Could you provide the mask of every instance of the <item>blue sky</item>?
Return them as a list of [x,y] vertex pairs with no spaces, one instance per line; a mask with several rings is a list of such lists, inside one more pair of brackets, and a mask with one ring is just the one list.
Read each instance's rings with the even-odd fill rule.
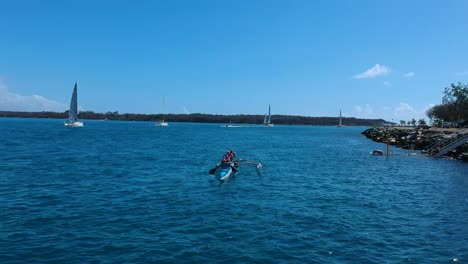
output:
[[176,113],[247,114],[264,114],[271,103],[273,114],[284,114],[314,116],[337,116],[341,107],[344,115],[365,118],[383,118],[396,121],[423,117],[426,109],[431,105],[440,103],[444,87],[453,82],[468,82],[468,29],[466,19],[467,1],[368,1],[360,0],[274,1],[213,1],[22,1],[0,1],[0,110],[46,110],[65,111],[69,103],[74,83],[78,80],[80,109],[100,112],[113,111],[136,113],[158,113],[162,111],[162,96],[166,101],[166,112]]

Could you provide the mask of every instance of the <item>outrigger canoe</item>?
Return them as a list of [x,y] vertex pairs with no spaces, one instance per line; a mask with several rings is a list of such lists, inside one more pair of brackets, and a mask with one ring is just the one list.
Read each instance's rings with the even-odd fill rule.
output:
[[236,160],[232,162],[223,162],[219,163],[213,168],[209,171],[209,175],[210,173],[214,178],[218,179],[221,183],[227,182],[228,181],[237,174],[238,170],[239,167],[241,163],[247,164],[251,164],[256,166],[258,176],[259,175],[261,175],[262,165],[261,163],[255,161],[245,160],[241,160],[243,159],[239,160]]
[[222,163],[216,170],[214,173],[214,176],[222,182],[226,182],[230,180],[237,172],[237,170],[232,168],[231,163]]

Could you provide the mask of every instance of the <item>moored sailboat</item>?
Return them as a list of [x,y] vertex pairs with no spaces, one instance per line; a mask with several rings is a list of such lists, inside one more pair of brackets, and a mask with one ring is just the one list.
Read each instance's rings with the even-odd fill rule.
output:
[[72,127],[82,127],[84,126],[83,122],[78,121],[77,115],[78,115],[77,93],[77,83],[75,83],[70,104],[69,115],[69,116],[66,122],[65,121],[65,126]]
[[337,127],[343,127],[342,120],[342,113],[340,108],[339,125],[338,123]]
[[265,115],[263,124],[266,126],[271,127],[274,125],[271,122],[271,107],[269,104],[269,107],[268,114]]
[[163,107],[162,120],[160,120],[156,122],[156,126],[168,126],[168,122],[165,121],[165,101],[163,96]]

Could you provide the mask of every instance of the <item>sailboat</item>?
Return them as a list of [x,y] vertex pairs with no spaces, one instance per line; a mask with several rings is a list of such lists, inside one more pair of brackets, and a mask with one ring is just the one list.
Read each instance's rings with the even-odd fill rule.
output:
[[265,115],[263,124],[266,126],[271,127],[274,125],[271,122],[271,105],[269,105],[269,107],[268,114]]
[[165,101],[163,96],[163,116],[162,120],[159,120],[156,124],[156,126],[168,126],[168,122],[165,121]]
[[339,125],[338,123],[337,127],[343,127],[342,122],[342,113],[340,108]]
[[83,122],[79,122],[77,118],[78,113],[77,94],[77,83],[75,83],[70,104],[69,115],[69,116],[66,122],[65,121],[65,126],[74,127],[82,127],[84,126]]

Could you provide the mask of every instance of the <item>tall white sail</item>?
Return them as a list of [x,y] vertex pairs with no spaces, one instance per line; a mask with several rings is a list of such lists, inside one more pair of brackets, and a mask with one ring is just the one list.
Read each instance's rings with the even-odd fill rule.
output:
[[165,122],[165,99],[163,96],[163,117],[162,121]]
[[342,112],[340,108],[339,122],[340,123],[336,126],[339,127],[343,127],[342,120]]
[[71,122],[75,122],[77,119],[78,110],[77,107],[77,84],[76,82],[73,90],[72,97],[70,103],[69,116],[68,120]]
[[339,122],[339,126],[342,126],[342,113],[340,108],[340,115]]
[[83,125],[83,123],[78,121],[77,117],[78,113],[77,94],[77,83],[75,83],[70,103],[69,116],[66,122],[65,121],[65,126],[76,127],[82,127]]
[[269,107],[268,114],[265,115],[264,120],[264,125],[269,126],[273,126],[273,124],[271,122],[271,105],[269,105]]
[[270,124],[271,122],[271,107],[269,104],[269,109],[268,113],[267,124]]

